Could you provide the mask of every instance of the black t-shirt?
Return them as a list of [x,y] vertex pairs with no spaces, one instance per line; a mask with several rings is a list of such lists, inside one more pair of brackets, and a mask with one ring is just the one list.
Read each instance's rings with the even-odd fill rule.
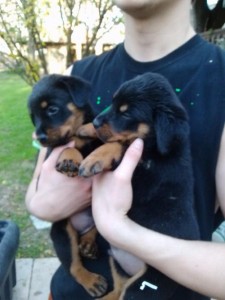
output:
[[[191,130],[190,136],[191,142],[195,183],[195,202],[197,215],[200,228],[201,236],[203,240],[211,240],[211,236],[213,229],[214,218],[215,196],[216,189],[215,184],[215,172],[220,141],[224,125],[225,115],[225,52],[221,49],[203,40],[200,36],[196,35],[186,43],[171,53],[159,60],[147,63],[142,63],[134,60],[126,53],[123,43],[111,50],[98,56],[90,56],[74,64],[72,74],[80,76],[91,82],[92,86],[91,103],[96,114],[111,104],[113,94],[123,82],[146,72],[156,72],[165,76],[170,82],[188,113]],[[184,296],[184,289],[181,293],[172,298],[177,300],[206,299],[200,296],[192,295],[186,290],[188,296]]]

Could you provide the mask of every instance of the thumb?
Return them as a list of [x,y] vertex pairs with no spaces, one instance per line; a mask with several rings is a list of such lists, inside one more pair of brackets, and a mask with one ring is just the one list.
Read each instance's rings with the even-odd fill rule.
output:
[[133,173],[141,157],[143,150],[143,145],[144,147],[143,140],[139,138],[137,138],[128,148],[120,164],[114,172],[121,178],[129,180],[131,180]]
[[59,157],[59,156],[63,150],[67,148],[71,148],[75,146],[74,140],[68,143],[68,144],[54,148],[50,154],[46,161],[49,165],[55,165]]

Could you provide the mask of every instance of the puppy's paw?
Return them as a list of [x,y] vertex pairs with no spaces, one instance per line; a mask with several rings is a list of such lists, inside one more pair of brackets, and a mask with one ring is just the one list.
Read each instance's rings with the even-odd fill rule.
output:
[[77,149],[71,148],[67,148],[63,150],[63,151],[60,155],[57,161],[56,166],[56,170],[59,172],[64,174],[69,177],[74,177],[78,175],[78,172],[80,164],[83,158],[81,154]]
[[61,173],[64,174],[69,177],[74,177],[78,175],[79,165],[80,164],[75,163],[71,160],[62,160],[64,161],[57,162],[56,166],[56,170]]
[[79,172],[78,174],[79,176],[88,177],[92,176],[103,171],[112,170],[118,165],[121,160],[124,150],[124,146],[121,144],[117,142],[112,142],[107,144],[105,144],[99,147],[86,157],[82,162],[79,168]]
[[97,298],[102,296],[106,293],[108,286],[108,284],[106,280],[103,276],[96,274],[92,273],[92,277],[87,278],[87,281],[89,278],[89,280],[86,286],[84,286],[89,294],[93,297],[97,297]]
[[79,268],[79,271],[77,268],[75,274],[71,268],[71,273],[74,277],[78,283],[80,283],[87,292],[94,298],[98,298],[102,296],[106,293],[108,286],[108,284],[105,278],[102,276],[98,274],[89,272],[89,271],[83,268]]
[[92,259],[96,259],[98,256],[98,249],[97,244],[93,241],[92,241],[85,239],[81,239],[79,246],[80,254],[84,257],[86,257]]
[[80,254],[84,257],[87,257],[93,259],[97,259],[98,249],[96,242],[97,230],[95,226],[82,235],[80,236],[79,245]]
[[103,167],[104,165],[102,161],[100,160],[94,161],[91,157],[87,157],[81,164],[79,168],[79,170],[78,175],[84,177],[89,177],[99,173],[103,171],[104,167]]

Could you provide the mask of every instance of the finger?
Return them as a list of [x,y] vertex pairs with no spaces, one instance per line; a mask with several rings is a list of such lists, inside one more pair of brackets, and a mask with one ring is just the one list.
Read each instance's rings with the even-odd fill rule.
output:
[[75,146],[74,140],[68,143],[68,144],[54,148],[49,156],[46,161],[50,165],[55,165],[57,161],[59,156],[63,150],[67,148],[71,148]]
[[125,179],[131,180],[133,173],[141,157],[143,150],[143,140],[138,138],[130,145],[125,154],[122,161],[115,171],[116,174]]

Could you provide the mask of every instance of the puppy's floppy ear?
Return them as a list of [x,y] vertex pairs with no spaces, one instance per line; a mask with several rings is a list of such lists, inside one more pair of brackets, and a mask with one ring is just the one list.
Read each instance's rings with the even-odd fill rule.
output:
[[158,151],[162,155],[167,155],[175,149],[181,148],[178,146],[183,143],[183,139],[187,138],[188,129],[188,125],[185,111],[180,107],[173,107],[176,109],[165,107],[160,106],[160,109],[157,109],[155,116],[154,126],[156,138],[156,143]]
[[91,86],[88,82],[81,78],[76,76],[77,77],[70,75],[72,76],[62,76],[60,80],[60,83],[64,85],[64,86],[67,90],[71,96],[72,98],[73,103],[78,107],[82,107],[86,105],[88,103],[91,92]]

